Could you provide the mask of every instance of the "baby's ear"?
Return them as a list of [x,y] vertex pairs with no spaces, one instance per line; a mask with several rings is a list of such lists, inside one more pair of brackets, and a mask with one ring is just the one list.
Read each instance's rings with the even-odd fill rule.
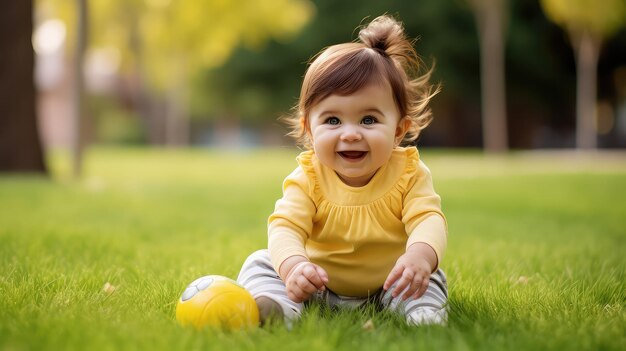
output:
[[411,122],[408,117],[403,117],[398,123],[395,134],[395,146],[399,146],[407,132],[408,132],[411,126]]

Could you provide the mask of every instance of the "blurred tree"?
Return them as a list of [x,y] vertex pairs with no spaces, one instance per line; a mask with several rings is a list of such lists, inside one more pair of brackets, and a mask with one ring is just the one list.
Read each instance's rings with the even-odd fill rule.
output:
[[72,162],[72,174],[74,178],[79,178],[82,172],[84,142],[85,140],[83,131],[84,120],[86,119],[84,66],[85,54],[88,43],[88,36],[89,32],[88,27],[88,4],[87,0],[76,0],[76,7],[77,11],[75,16],[77,25],[76,48],[75,47],[73,78],[74,78],[73,91],[73,117],[72,115],[73,127],[71,144]]
[[564,28],[567,32],[575,52],[577,72],[576,117],[576,144],[578,148],[592,149],[597,147],[596,120],[597,69],[602,41],[610,36],[626,24],[626,0],[607,0],[600,2],[589,0],[541,0],[543,10],[550,19]]
[[[91,0],[91,28],[93,46],[110,46],[122,51],[123,64],[129,75],[134,77],[135,101],[142,111],[153,141],[160,139],[157,135],[162,132],[164,144],[177,145],[187,143],[188,133],[187,103],[190,78],[196,76],[198,69],[222,65],[231,54],[232,50],[241,43],[249,48],[258,47],[270,38],[284,39],[295,35],[313,14],[313,9],[308,0],[270,0],[261,2],[252,0],[228,1],[203,0]],[[68,6],[66,0],[40,0],[58,9],[58,15],[69,24],[69,33],[73,29],[68,19]]]
[[[268,125],[272,130],[276,128],[275,117],[287,113],[298,97],[302,78],[309,59],[326,46],[354,40],[359,32],[354,28],[384,13],[394,15],[404,23],[407,35],[413,38],[418,37],[415,47],[427,66],[436,64],[433,81],[442,83],[445,89],[434,100],[435,121],[419,139],[424,142],[461,146],[478,145],[480,141],[471,140],[469,136],[476,128],[480,128],[479,119],[474,123],[473,108],[466,108],[480,95],[474,87],[478,85],[478,46],[471,12],[459,10],[458,3],[447,1],[409,1],[395,0],[383,1],[369,0],[349,1],[315,0],[316,16],[293,42],[271,40],[266,46],[254,49],[240,47],[224,66],[205,71],[203,75],[195,77],[195,87],[192,91],[192,111],[195,118],[216,119],[227,119],[238,118],[255,125]],[[453,130],[453,135],[444,135],[446,130]]]
[[506,0],[468,0],[475,16],[479,34],[481,65],[482,128],[483,140],[483,147],[488,152],[500,152],[508,149],[508,134],[506,109],[505,74],[505,42],[508,13]]
[[33,22],[32,16],[33,4],[32,0],[22,0],[18,1],[0,1],[0,171],[30,172],[47,173],[37,125],[37,121],[34,80],[34,54],[31,40],[32,36]]

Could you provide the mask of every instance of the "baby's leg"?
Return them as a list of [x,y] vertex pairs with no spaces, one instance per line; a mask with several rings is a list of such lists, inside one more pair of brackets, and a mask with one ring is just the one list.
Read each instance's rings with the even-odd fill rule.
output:
[[403,301],[400,294],[394,298],[391,296],[396,284],[382,294],[381,302],[383,307],[395,312],[402,313],[406,318],[408,325],[421,325],[432,324],[445,325],[447,322],[447,310],[446,305],[448,296],[447,285],[447,281],[443,271],[438,270],[431,275],[428,288],[424,294],[420,298]]
[[236,281],[243,286],[250,292],[257,302],[260,312],[260,317],[262,323],[273,314],[283,318],[289,326],[293,320],[300,318],[303,304],[293,302],[288,298],[285,285],[274,269],[271,263],[268,251],[267,249],[257,251],[250,255],[244,263]]

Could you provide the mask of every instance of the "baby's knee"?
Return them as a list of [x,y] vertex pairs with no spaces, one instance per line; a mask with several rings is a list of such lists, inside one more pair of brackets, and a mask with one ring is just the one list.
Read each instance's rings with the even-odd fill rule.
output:
[[248,256],[244,262],[243,267],[257,266],[261,265],[264,266],[268,264],[272,265],[271,264],[271,261],[269,257],[269,253],[267,249],[262,249],[254,252]]

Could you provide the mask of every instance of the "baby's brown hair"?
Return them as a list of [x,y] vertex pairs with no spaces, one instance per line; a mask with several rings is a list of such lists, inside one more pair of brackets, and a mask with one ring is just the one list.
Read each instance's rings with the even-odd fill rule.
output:
[[401,118],[409,119],[410,126],[404,138],[404,143],[416,140],[420,133],[432,121],[432,115],[428,104],[431,98],[439,92],[439,86],[433,87],[429,82],[433,70],[432,68],[421,75],[423,64],[413,47],[413,42],[406,38],[402,24],[386,14],[376,18],[359,31],[359,41],[330,46],[314,56],[305,74],[298,103],[294,108],[294,114],[285,119],[292,129],[289,134],[297,139],[298,144],[311,149],[308,116],[312,107],[330,95],[349,95],[372,83],[389,83]]

